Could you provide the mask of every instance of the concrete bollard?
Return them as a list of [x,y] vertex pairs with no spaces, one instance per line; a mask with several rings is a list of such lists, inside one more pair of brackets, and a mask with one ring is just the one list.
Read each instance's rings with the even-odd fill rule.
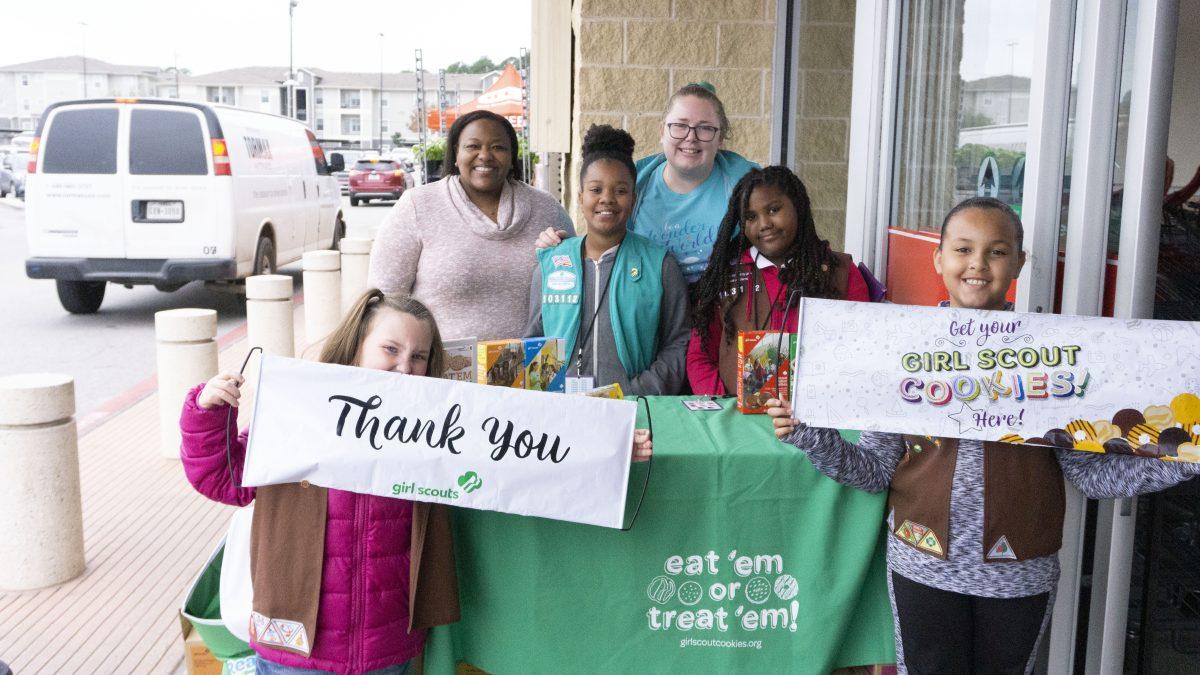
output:
[[186,308],[155,312],[155,329],[157,344],[157,369],[160,434],[160,451],[163,457],[179,459],[181,439],[178,425],[185,396],[191,388],[212,378],[218,371],[218,348],[214,340],[217,328],[217,315],[216,310]]
[[314,345],[323,340],[335,329],[342,315],[340,296],[341,285],[340,276],[340,252],[331,250],[309,251],[303,255],[303,273],[304,293],[305,337],[307,344]]
[[264,353],[288,357],[294,357],[294,345],[293,278],[286,275],[259,275],[246,278],[247,341],[250,347],[258,346],[263,348]]
[[0,377],[0,590],[29,590],[63,583],[81,574],[85,568],[77,437],[73,378],[58,374],[21,374]]
[[369,239],[357,238],[343,238],[341,242],[341,311],[343,315],[348,311],[350,307],[368,289],[368,277],[371,253],[373,241]]

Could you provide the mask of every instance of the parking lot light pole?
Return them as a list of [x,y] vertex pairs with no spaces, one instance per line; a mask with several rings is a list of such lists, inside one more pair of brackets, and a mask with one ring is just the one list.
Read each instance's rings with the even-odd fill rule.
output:
[[379,76],[378,125],[378,145],[381,155],[383,148],[383,90],[384,92],[383,78],[384,34],[380,31],[379,36],[380,59]]
[[289,54],[288,87],[287,91],[288,101],[288,117],[296,118],[295,101],[295,83],[294,58],[294,10],[299,4],[298,0],[289,0]]

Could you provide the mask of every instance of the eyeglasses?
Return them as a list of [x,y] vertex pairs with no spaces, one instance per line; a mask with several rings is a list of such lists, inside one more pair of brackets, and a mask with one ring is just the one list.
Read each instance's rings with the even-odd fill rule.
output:
[[678,140],[683,140],[687,138],[690,132],[694,131],[697,140],[703,142],[712,141],[720,130],[719,128],[709,125],[701,125],[693,126],[679,122],[666,123],[667,130],[671,138]]

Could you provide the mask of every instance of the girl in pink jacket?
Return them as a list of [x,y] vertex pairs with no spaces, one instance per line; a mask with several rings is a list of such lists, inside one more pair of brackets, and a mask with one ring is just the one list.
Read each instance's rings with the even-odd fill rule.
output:
[[[251,623],[252,646],[257,653],[257,672],[280,673],[327,671],[342,673],[406,673],[411,660],[423,651],[426,626],[457,619],[457,596],[448,526],[438,526],[438,513],[431,518],[428,504],[306,485],[239,487],[247,437],[236,432],[236,418],[228,409],[238,406],[243,376],[223,373],[188,393],[181,418],[182,442],[181,457],[188,480],[202,494],[215,501],[240,506],[257,500],[251,547],[255,555],[255,610]],[[414,375],[440,376],[444,368],[441,338],[429,309],[411,298],[393,298],[373,289],[358,301],[325,344],[319,360]],[[260,606],[260,594],[277,593],[285,604],[300,602],[304,585],[309,584],[316,615],[304,620],[302,609],[281,611],[288,616],[270,616]],[[421,570],[421,583],[438,589],[438,607],[418,607],[415,602],[416,569]],[[425,564],[412,565],[414,520],[421,529]],[[278,520],[309,520],[301,531],[280,531]],[[263,558],[276,558],[283,569],[279,574],[263,575]],[[231,435],[232,474],[226,459],[226,433]],[[266,518],[272,509],[284,518]],[[275,500],[276,488],[288,491]],[[434,615],[423,622],[421,613]]]

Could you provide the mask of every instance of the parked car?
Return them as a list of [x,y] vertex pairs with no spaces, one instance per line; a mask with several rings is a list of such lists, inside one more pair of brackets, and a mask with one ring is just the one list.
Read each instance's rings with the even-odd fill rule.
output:
[[14,153],[8,152],[7,153],[0,149],[0,198],[4,198],[10,194],[15,194],[17,191],[17,180],[15,172],[13,168],[12,157]]
[[55,280],[61,305],[71,313],[93,313],[101,306],[107,281],[126,285],[149,284],[168,292],[194,280],[231,281],[255,274],[268,274],[315,248],[334,248],[346,230],[336,183],[330,172],[342,167],[329,166],[311,131],[295,120],[259,112],[175,100],[119,99],[56,102],[45,111],[32,147],[27,180],[28,196],[26,219],[30,256],[26,261],[27,277]]
[[349,193],[351,206],[356,206],[361,202],[368,202],[372,199],[386,199],[395,200],[400,198],[407,186],[405,174],[396,161],[374,157],[359,159],[349,173],[350,189]]
[[12,194],[19,199],[25,199],[25,190],[27,171],[29,156],[29,152],[17,151],[9,154],[0,161],[0,165],[6,166],[11,174]]

